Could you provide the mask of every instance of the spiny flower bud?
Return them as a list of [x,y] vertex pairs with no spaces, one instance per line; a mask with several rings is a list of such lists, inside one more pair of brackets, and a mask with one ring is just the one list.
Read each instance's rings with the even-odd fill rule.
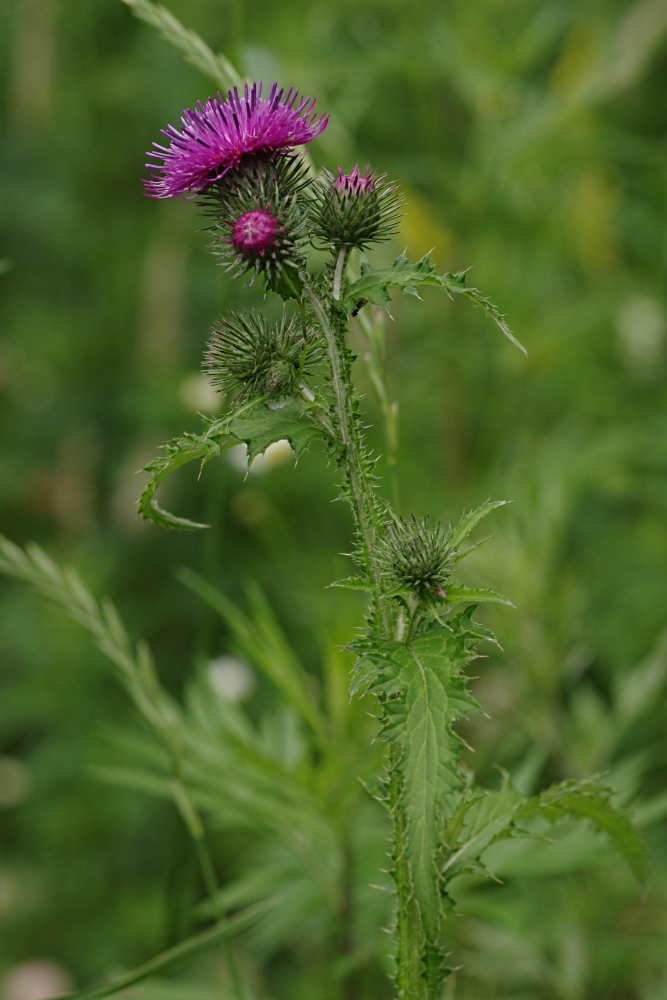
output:
[[450,549],[451,530],[444,530],[440,522],[434,526],[430,525],[428,516],[419,518],[412,515],[406,518],[399,517],[389,523],[385,534],[379,543],[377,555],[381,573],[389,589],[400,588],[412,591],[419,599],[432,598],[444,599],[447,595],[445,589],[451,574]]
[[304,375],[308,374],[319,358],[319,349],[314,332],[308,331],[305,337],[302,327],[295,317],[288,321],[284,314],[279,324],[271,324],[260,314],[253,313],[241,315],[232,314],[214,326],[203,368],[214,385],[224,392],[237,391],[236,401],[240,402],[259,397],[278,399],[294,395]]
[[220,258],[223,267],[236,276],[251,273],[251,281],[262,272],[268,288],[280,293],[284,298],[297,297],[301,287],[300,273],[305,265],[304,248],[307,239],[305,234],[308,206],[304,192],[309,180],[302,159],[297,156],[264,154],[243,157],[236,166],[210,186],[200,199],[204,214],[212,220],[213,253]]
[[314,217],[315,227],[315,238],[334,248],[363,249],[372,243],[383,242],[396,232],[400,215],[401,202],[394,185],[385,182],[385,175],[378,176],[367,166],[362,176],[356,165],[351,173],[346,175],[339,166],[337,178],[325,170],[326,178],[317,183]]

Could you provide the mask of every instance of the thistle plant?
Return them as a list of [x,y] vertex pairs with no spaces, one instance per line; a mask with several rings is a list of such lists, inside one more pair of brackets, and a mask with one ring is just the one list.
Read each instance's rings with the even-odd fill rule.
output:
[[[479,305],[509,340],[520,347],[499,311],[478,290],[467,286],[465,272],[439,274],[427,256],[414,263],[401,254],[391,267],[376,269],[362,261],[358,278],[350,272],[351,254],[387,240],[398,230],[401,202],[396,186],[370,169],[311,175],[300,149],[324,129],[328,119],[315,113],[314,102],[272,86],[264,102],[260,83],[184,113],[182,131],[169,127],[170,146],[155,153],[163,162],[147,186],[148,195],[194,197],[212,223],[213,249],[228,273],[262,280],[265,292],[279,295],[293,315],[274,328],[256,313],[226,317],[215,326],[204,367],[215,386],[227,394],[225,415],[209,421],[202,435],[186,435],[167,444],[165,455],[148,466],[151,477],[138,506],[142,515],[165,527],[192,529],[201,526],[161,510],[154,493],[165,477],[191,459],[205,463],[244,441],[250,460],[274,441],[287,438],[297,456],[313,441],[320,438],[339,469],[341,493],[353,515],[355,574],[332,585],[368,593],[366,627],[349,646],[358,656],[350,691],[375,695],[386,752],[384,773],[378,775],[374,791],[386,806],[393,824],[392,875],[395,891],[395,981],[400,1000],[435,1000],[447,975],[444,923],[455,907],[451,883],[463,873],[485,874],[484,851],[500,839],[530,835],[535,817],[550,821],[569,815],[585,818],[606,832],[643,878],[644,852],[627,817],[612,806],[610,790],[599,780],[559,785],[526,800],[505,779],[497,792],[479,789],[460,761],[464,744],[455,724],[479,708],[467,688],[466,668],[477,657],[479,644],[496,640],[473,616],[479,602],[511,603],[491,590],[466,588],[455,579],[459,564],[473,547],[466,542],[479,522],[505,501],[487,502],[450,527],[419,516],[400,517],[382,493],[374,458],[365,444],[359,397],[352,378],[353,356],[346,340],[351,320],[374,306],[388,307],[391,289],[416,296],[421,285],[434,285]],[[308,246],[328,251],[323,271],[309,265]],[[268,404],[278,396],[285,405],[278,409]]]
[[[349,692],[376,705],[385,761],[375,774],[362,778],[390,816],[395,989],[400,1000],[437,1000],[448,975],[446,921],[456,909],[455,881],[463,875],[490,876],[485,852],[500,840],[543,835],[547,824],[568,817],[592,823],[628,861],[640,883],[646,879],[646,852],[628,816],[615,805],[612,791],[600,778],[564,782],[526,799],[504,775],[497,790],[480,789],[461,761],[465,744],[456,724],[479,709],[468,689],[467,669],[494,635],[473,617],[480,602],[512,603],[493,590],[468,588],[458,579],[459,565],[476,545],[468,540],[481,521],[506,502],[490,500],[447,527],[418,514],[401,516],[383,494],[376,461],[365,442],[362,403],[353,381],[353,356],[347,341],[350,322],[357,322],[370,347],[370,371],[384,418],[390,465],[395,465],[396,412],[382,379],[383,345],[371,307],[388,308],[392,291],[418,297],[421,286],[435,286],[482,309],[509,341],[522,350],[501,313],[480,291],[467,285],[465,272],[439,274],[427,255],[413,263],[402,253],[390,267],[374,268],[355,255],[392,237],[399,230],[401,201],[396,185],[370,168],[314,174],[303,151],[328,125],[309,97],[256,83],[234,88],[182,113],[181,128],[167,127],[168,146],[154,146],[152,176],[145,184],[149,198],[194,198],[210,228],[212,253],[228,278],[244,276],[283,301],[283,316],[277,324],[257,312],[229,314],[215,323],[202,368],[228,404],[222,415],[207,420],[203,433],[178,436],[148,468],[149,480],[139,502],[140,515],[165,529],[198,530],[206,526],[162,510],[155,495],[161,483],[184,464],[197,460],[203,466],[236,445],[246,443],[249,462],[275,441],[287,439],[297,457],[319,440],[338,469],[340,493],[353,515],[352,574],[331,584],[368,594],[365,627],[347,646],[357,655]],[[212,754],[186,727],[181,711],[160,690],[147,648],[133,649],[111,604],[99,606],[75,574],[63,574],[36,547],[24,552],[4,541],[0,547],[0,570],[29,582],[92,632],[165,749],[167,775],[159,789],[174,800],[196,842],[208,894],[214,902],[218,888],[205,842],[203,814],[213,801]],[[318,758],[337,755],[325,743],[326,724],[270,627],[243,620],[202,581],[185,581],[218,608],[249,650],[259,648],[255,632],[270,636],[263,668],[311,728]],[[305,798],[285,781],[276,791],[276,770],[262,771],[260,751],[237,718],[223,755],[233,813],[249,807],[247,789],[256,770],[266,800],[255,807],[265,826],[288,804],[292,823]],[[100,998],[217,944],[224,942],[238,1000],[248,995],[227,942],[282,903],[267,897],[116,982],[86,994]],[[233,67],[202,46],[192,46],[171,14],[145,0],[125,0],[217,76],[235,81]],[[315,867],[328,831],[317,813],[294,838]],[[313,266],[310,248],[327,252],[323,270]],[[200,699],[195,711],[207,718],[208,705]]]

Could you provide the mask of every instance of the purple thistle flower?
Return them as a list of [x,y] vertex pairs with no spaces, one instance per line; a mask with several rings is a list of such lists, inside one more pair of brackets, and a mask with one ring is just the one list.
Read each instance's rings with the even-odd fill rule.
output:
[[229,92],[225,101],[219,94],[194,110],[187,109],[182,117],[183,132],[170,125],[163,133],[170,139],[169,149],[154,143],[156,152],[148,152],[147,156],[162,160],[161,164],[147,164],[149,169],[157,167],[160,172],[152,174],[152,179],[144,182],[147,196],[161,199],[183,195],[189,192],[200,193],[219,180],[245,156],[262,152],[285,152],[291,148],[309,143],[324,130],[329,120],[327,115],[317,116],[314,110],[315,101],[306,96],[297,103],[298,92],[290,87],[285,95],[276,83],[272,84],[267,100],[261,97],[262,82],[245,87],[243,98],[239,96],[237,88]]

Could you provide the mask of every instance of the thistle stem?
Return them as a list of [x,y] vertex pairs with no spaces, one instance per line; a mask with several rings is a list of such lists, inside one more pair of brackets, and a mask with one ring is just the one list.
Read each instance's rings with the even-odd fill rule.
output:
[[344,369],[342,346],[322,303],[311,288],[307,286],[306,293],[326,340],[333,384],[338,424],[338,434],[343,451],[354,516],[359,530],[365,567],[374,586],[383,632],[389,634],[389,619],[386,606],[381,596],[381,586],[375,553],[375,545],[378,526],[371,488],[362,461],[360,443],[353,410],[352,387]]
[[[351,495],[352,506],[360,537],[367,572],[374,586],[381,629],[385,637],[391,637],[391,615],[382,591],[375,553],[379,525],[370,483],[363,464],[360,437],[353,407],[352,383],[343,340],[345,329],[336,330],[322,303],[311,288],[307,287],[305,292],[326,339],[334,392],[339,437]],[[398,1000],[428,1000],[428,986],[423,974],[424,935],[418,905],[413,895],[410,868],[406,855],[407,835],[407,817],[401,804],[402,776],[399,767],[401,750],[395,745],[390,748],[388,767],[388,802],[394,829],[393,877],[395,882],[397,908],[396,927],[397,951],[396,955]],[[340,285],[336,285],[336,278],[341,276],[345,261],[345,253],[341,250],[336,261],[333,296],[340,295]]]
[[344,270],[348,255],[348,250],[345,248],[340,248],[335,265],[333,281],[333,297],[335,301],[340,301],[341,297],[341,289]]

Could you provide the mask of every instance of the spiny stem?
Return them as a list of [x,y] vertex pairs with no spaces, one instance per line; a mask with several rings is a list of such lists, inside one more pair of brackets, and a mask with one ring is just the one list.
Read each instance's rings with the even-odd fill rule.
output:
[[426,982],[422,974],[421,954],[423,946],[423,935],[417,902],[413,896],[409,863],[406,856],[407,846],[407,817],[400,803],[402,791],[402,778],[398,768],[400,751],[396,745],[390,745],[388,766],[388,804],[394,827],[393,876],[396,888],[396,936],[397,942],[396,965],[396,982],[399,1000],[426,1000]]
[[344,452],[347,475],[352,496],[353,511],[360,535],[365,564],[375,590],[380,617],[385,634],[389,635],[389,619],[386,606],[381,596],[381,583],[375,555],[377,527],[371,487],[364,470],[352,406],[352,389],[343,371],[342,352],[334,329],[322,304],[312,288],[308,287],[306,293],[325,336],[333,383],[340,442]]
[[[358,526],[369,575],[374,585],[382,630],[385,636],[390,637],[391,620],[386,603],[382,598],[380,580],[375,559],[378,526],[371,493],[372,488],[365,474],[361,460],[361,445],[352,406],[352,386],[344,361],[343,348],[321,302],[312,289],[308,288],[306,293],[326,339],[333,383],[340,440],[342,444],[356,522]],[[413,895],[410,868],[407,856],[407,816],[401,804],[402,792],[402,776],[399,768],[400,750],[395,745],[390,748],[388,775],[389,806],[394,829],[393,875],[396,887],[397,903],[396,931],[397,947],[396,955],[398,1000],[427,1000],[427,984],[423,972],[424,935],[418,905]],[[342,251],[337,260],[336,272],[341,261]]]

